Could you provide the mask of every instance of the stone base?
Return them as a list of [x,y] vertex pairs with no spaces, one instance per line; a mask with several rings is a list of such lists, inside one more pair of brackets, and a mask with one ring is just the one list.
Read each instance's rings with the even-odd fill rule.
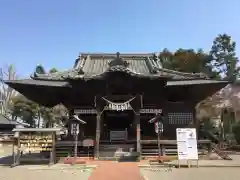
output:
[[63,163],[66,164],[86,164],[86,160],[85,162],[82,158],[77,157],[75,162],[75,158],[73,157],[67,157],[65,158]]
[[176,156],[159,156],[161,157],[157,156],[153,156],[151,157],[146,157],[142,158],[145,160],[154,161],[160,161],[167,162],[178,159],[178,157]]

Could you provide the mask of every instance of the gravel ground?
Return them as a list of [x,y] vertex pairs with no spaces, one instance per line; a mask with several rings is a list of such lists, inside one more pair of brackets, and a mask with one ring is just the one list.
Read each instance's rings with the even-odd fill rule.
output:
[[[177,169],[173,168],[170,172],[168,169],[159,168],[159,171],[146,170],[146,168],[141,168],[140,170],[143,176],[148,180],[172,180],[193,180],[191,179],[198,180],[239,180],[239,168],[227,168],[223,167],[219,168],[213,168],[211,167],[207,168],[201,167],[199,168],[189,168],[191,169],[185,168]],[[52,170],[39,170],[29,169],[25,166],[21,166],[13,168],[6,167],[4,166],[0,166],[0,180],[25,180],[31,178],[38,180],[48,179],[55,180],[64,180],[68,179],[75,180],[87,180],[92,172],[80,172],[82,171],[77,169],[71,170],[60,170],[56,169]],[[7,155],[11,155],[12,147],[10,146],[2,146],[0,149],[0,158]],[[236,163],[236,162],[240,164],[240,155],[231,155],[233,161],[224,162],[229,163]]]
[[[5,166],[6,164],[10,164],[9,163],[9,158],[12,163],[11,157],[4,160],[0,160],[0,180],[24,180],[28,179],[41,180],[49,180],[47,179],[56,180],[65,180],[69,179],[74,180],[80,180],[78,179],[84,180],[88,180],[88,179],[91,174],[91,172],[83,172],[82,173],[80,169],[75,169],[71,170],[71,169],[64,170],[56,169],[46,170],[32,169],[28,167],[30,166],[20,166],[13,168],[8,167],[10,166]],[[12,154],[12,147],[10,146],[5,145],[5,146],[0,147],[0,157],[2,157],[7,156]],[[3,161],[8,161],[5,165],[5,162]]]
[[91,172],[80,172],[82,171],[76,169],[74,170],[36,170],[28,169],[25,167],[17,167],[13,168],[5,167],[0,167],[0,180],[24,180],[28,179],[41,180],[49,180],[47,179],[56,180],[65,180],[69,179],[73,180],[77,180],[81,179],[82,180],[88,180],[88,179],[91,174]]
[[160,180],[158,179],[165,180],[194,180],[239,180],[239,168],[203,168],[199,167],[201,168],[189,168],[191,169],[186,168],[176,169],[172,169],[172,171],[166,171],[166,169],[160,169],[160,171],[156,172],[142,168],[140,170],[145,179],[146,180]]
[[[170,170],[166,168],[159,168],[153,167],[152,169],[144,168],[140,168],[140,170],[143,176],[144,176],[146,180],[160,180],[158,179],[165,180],[165,179],[172,180],[177,180],[175,179],[182,180],[193,180],[191,179],[198,180],[235,180],[239,179],[239,167],[210,167],[188,168],[180,168],[182,169],[171,168]],[[236,164],[240,165],[240,155],[231,155],[229,156],[233,159],[232,161],[218,160],[202,160],[200,164],[214,165],[215,164],[236,165]]]

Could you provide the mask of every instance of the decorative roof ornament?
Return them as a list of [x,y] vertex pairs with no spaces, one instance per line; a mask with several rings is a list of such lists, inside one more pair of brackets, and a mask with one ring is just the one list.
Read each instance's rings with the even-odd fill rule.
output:
[[161,52],[155,52],[157,53],[153,53],[153,59],[157,64],[158,68],[163,68],[163,66],[161,60],[159,59],[160,53]]
[[126,68],[130,65],[129,64],[127,61],[120,57],[120,53],[118,51],[116,54],[116,58],[113,60],[109,62],[109,66],[111,67],[118,66],[122,66]]

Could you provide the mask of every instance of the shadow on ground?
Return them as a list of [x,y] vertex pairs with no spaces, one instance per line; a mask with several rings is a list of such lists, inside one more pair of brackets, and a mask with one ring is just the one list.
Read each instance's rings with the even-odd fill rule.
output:
[[[45,158],[45,159],[38,154],[40,153],[33,153],[35,154],[27,155],[22,155],[21,158],[20,165],[48,165],[49,163],[49,158]],[[9,156],[4,156],[0,158],[0,166],[11,166],[13,163],[14,162],[13,157],[12,155],[7,155]]]
[[11,165],[13,162],[13,156],[3,156],[5,157],[1,157],[0,160],[0,166],[11,166]]

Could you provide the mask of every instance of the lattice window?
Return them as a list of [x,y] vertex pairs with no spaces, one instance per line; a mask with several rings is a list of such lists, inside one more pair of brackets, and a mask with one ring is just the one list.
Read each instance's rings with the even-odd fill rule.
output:
[[193,121],[193,114],[189,112],[188,113],[180,112],[170,112],[172,113],[168,113],[168,123],[171,124],[182,124],[186,125]]

